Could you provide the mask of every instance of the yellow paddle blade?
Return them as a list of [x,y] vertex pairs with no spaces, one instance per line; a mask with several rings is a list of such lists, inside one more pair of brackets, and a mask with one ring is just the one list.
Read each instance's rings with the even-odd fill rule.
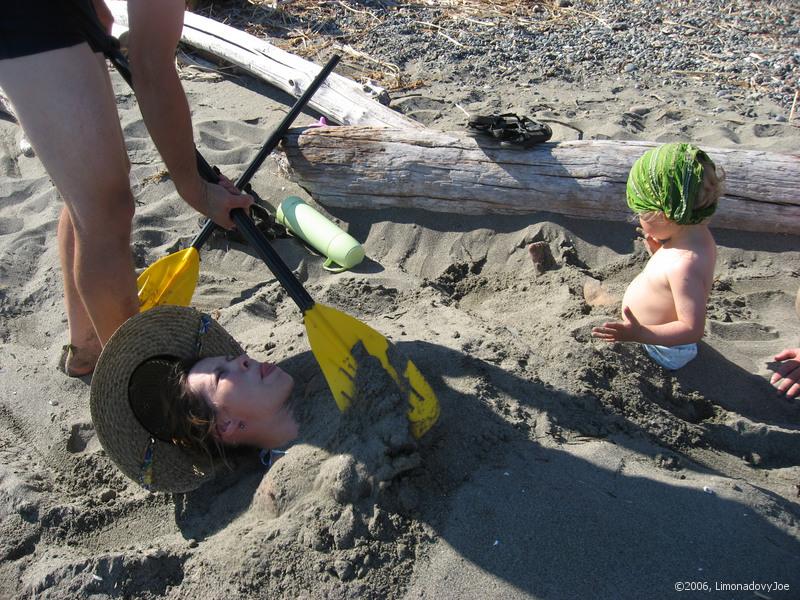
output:
[[199,254],[195,248],[191,247],[161,258],[141,273],[137,279],[138,295],[141,313],[155,306],[162,305],[170,305],[189,306],[195,289],[199,273]]
[[[418,438],[428,431],[438,419],[440,408],[435,393],[414,364],[409,360],[394,352],[392,358],[405,364],[392,365],[389,355],[390,344],[386,338],[365,324],[352,317],[325,305],[316,304],[303,314],[311,348],[333,393],[337,405],[342,412],[349,406],[354,394],[354,381],[357,365],[350,350],[360,341],[369,354],[379,359],[382,366],[402,390],[408,393],[409,408],[408,415],[412,434]],[[402,376],[397,372],[402,369]]]
[[409,402],[411,406],[408,413],[412,435],[418,439],[433,426],[439,417],[440,410],[438,401],[433,390],[412,361],[407,359],[404,375],[409,387]]

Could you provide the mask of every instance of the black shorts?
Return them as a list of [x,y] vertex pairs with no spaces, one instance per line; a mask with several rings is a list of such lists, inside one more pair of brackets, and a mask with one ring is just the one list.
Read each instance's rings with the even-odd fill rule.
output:
[[91,0],[0,0],[0,60],[25,56],[76,45],[87,41],[94,52],[106,52],[109,48],[114,46],[113,39],[103,31],[96,16]]

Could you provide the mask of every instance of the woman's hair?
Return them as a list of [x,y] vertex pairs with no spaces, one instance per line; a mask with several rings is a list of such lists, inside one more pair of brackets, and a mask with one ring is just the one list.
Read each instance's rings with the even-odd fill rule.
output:
[[191,389],[188,383],[188,376],[191,369],[199,359],[189,359],[175,362],[169,376],[168,387],[171,391],[172,401],[167,403],[168,407],[166,412],[169,429],[172,433],[173,441],[178,445],[203,452],[211,458],[220,456],[225,459],[224,445],[220,441],[216,433],[216,414],[205,398]]
[[[716,204],[724,192],[725,171],[720,167],[716,167],[710,159],[706,158],[698,158],[698,160],[703,167],[703,176],[698,194],[693,207],[695,209],[702,209]],[[661,211],[655,210],[653,211],[645,211],[632,214],[632,221],[635,222],[641,219],[646,222],[651,222],[662,216],[666,215]]]

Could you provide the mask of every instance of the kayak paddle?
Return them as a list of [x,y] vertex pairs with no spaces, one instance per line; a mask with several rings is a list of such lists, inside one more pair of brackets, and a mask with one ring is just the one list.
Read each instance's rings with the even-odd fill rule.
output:
[[[369,354],[377,358],[408,400],[409,408],[407,414],[412,435],[419,438],[433,426],[438,418],[440,409],[436,395],[414,363],[391,350],[390,342],[382,335],[365,324],[333,308],[315,302],[243,209],[235,209],[231,215],[239,231],[255,249],[302,312],[311,349],[321,368],[340,410],[345,411],[353,398],[357,362],[351,351],[360,341]],[[137,280],[141,311],[162,304],[189,305],[199,274],[199,249],[212,233],[216,224],[208,220],[189,247],[160,259],[141,273]],[[274,149],[313,94],[341,59],[335,54],[323,68],[302,96],[298,99],[235,185],[240,191],[247,184],[270,152]],[[126,61],[120,52],[109,53],[109,59],[131,86],[132,81]],[[208,182],[217,183],[220,178],[197,150],[199,172]]]
[[[137,279],[138,294],[141,312],[161,304],[189,306],[199,275],[199,255],[198,251],[214,231],[216,225],[208,219],[189,247],[161,258],[143,271]],[[234,184],[242,191],[266,158],[278,144],[299,114],[339,61],[341,57],[334,55],[322,69],[303,94],[294,104],[243,174]],[[212,183],[217,183],[219,179],[212,167],[207,163],[200,153],[196,151],[199,171],[203,178]],[[121,55],[109,58],[131,86],[130,72],[125,60]]]
[[414,363],[393,350],[385,337],[364,323],[331,307],[316,303],[246,213],[241,208],[232,210],[231,215],[238,230],[255,249],[302,312],[310,346],[321,368],[340,410],[345,411],[353,398],[357,362],[352,354],[353,347],[360,342],[369,354],[376,357],[407,398],[409,404],[408,417],[412,434],[418,439],[433,426],[438,418],[440,410],[436,395]]

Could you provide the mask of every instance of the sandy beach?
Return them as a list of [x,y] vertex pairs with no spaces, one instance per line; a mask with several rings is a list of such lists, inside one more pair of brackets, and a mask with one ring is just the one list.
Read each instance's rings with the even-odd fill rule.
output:
[[[648,258],[631,223],[584,220],[551,213],[467,215],[404,209],[321,209],[363,244],[367,258],[352,270],[334,275],[323,268],[323,259],[292,239],[276,239],[273,246],[315,299],[359,319],[386,336],[422,370],[438,397],[442,413],[434,429],[416,441],[370,403],[356,422],[339,414],[307,342],[301,313],[257,255],[236,237],[218,232],[201,252],[201,271],[192,305],[214,316],[254,357],[278,362],[296,378],[295,399],[304,424],[300,440],[267,473],[255,449],[237,453],[234,472],[225,472],[196,492],[172,495],[148,492],[120,473],[101,448],[88,411],[91,377],[70,379],[56,368],[67,332],[55,233],[61,200],[38,159],[19,146],[24,134],[11,119],[1,119],[0,141],[0,598],[51,599],[417,598],[478,599],[800,598],[800,401],[779,396],[768,383],[774,354],[799,344],[800,234],[782,235],[713,228],[719,253],[699,357],[676,373],[656,366],[639,346],[592,340],[591,327],[619,316],[622,294]],[[338,72],[359,79],[370,69],[391,96],[391,107],[435,130],[464,131],[468,115],[510,112],[551,120],[554,142],[583,139],[691,141],[702,147],[741,148],[799,155],[800,117],[789,114],[800,71],[800,14],[793,3],[715,2],[685,3],[648,30],[655,4],[577,1],[543,2],[523,15],[502,2],[429,4],[366,2],[321,3],[317,13],[306,2],[266,4],[230,3],[232,24],[248,12],[282,10],[286,31],[265,29],[274,43],[322,65],[339,43],[349,43],[374,61],[345,56]],[[234,69],[200,70],[181,63],[182,80],[192,109],[198,150],[232,179],[243,171],[292,103],[290,96]],[[133,92],[111,70],[137,201],[132,250],[139,270],[187,244],[200,228],[199,217],[177,195],[143,123]],[[251,185],[270,210],[290,194],[315,202],[268,157]],[[708,64],[672,64],[665,54],[648,66],[639,58],[679,37],[691,40],[693,57]],[[578,45],[597,28],[625,36],[639,31],[643,50]],[[555,260],[543,273],[534,269],[525,246],[544,241]],[[563,35],[575,35],[576,58],[565,61]],[[197,9],[224,21],[226,5]],[[306,111],[295,126],[311,126],[320,116]],[[391,398],[390,386],[376,382],[375,398]],[[343,35],[363,21],[365,34],[350,40]],[[709,22],[718,28],[706,43],[700,33]],[[535,43],[551,48],[525,62]]]

